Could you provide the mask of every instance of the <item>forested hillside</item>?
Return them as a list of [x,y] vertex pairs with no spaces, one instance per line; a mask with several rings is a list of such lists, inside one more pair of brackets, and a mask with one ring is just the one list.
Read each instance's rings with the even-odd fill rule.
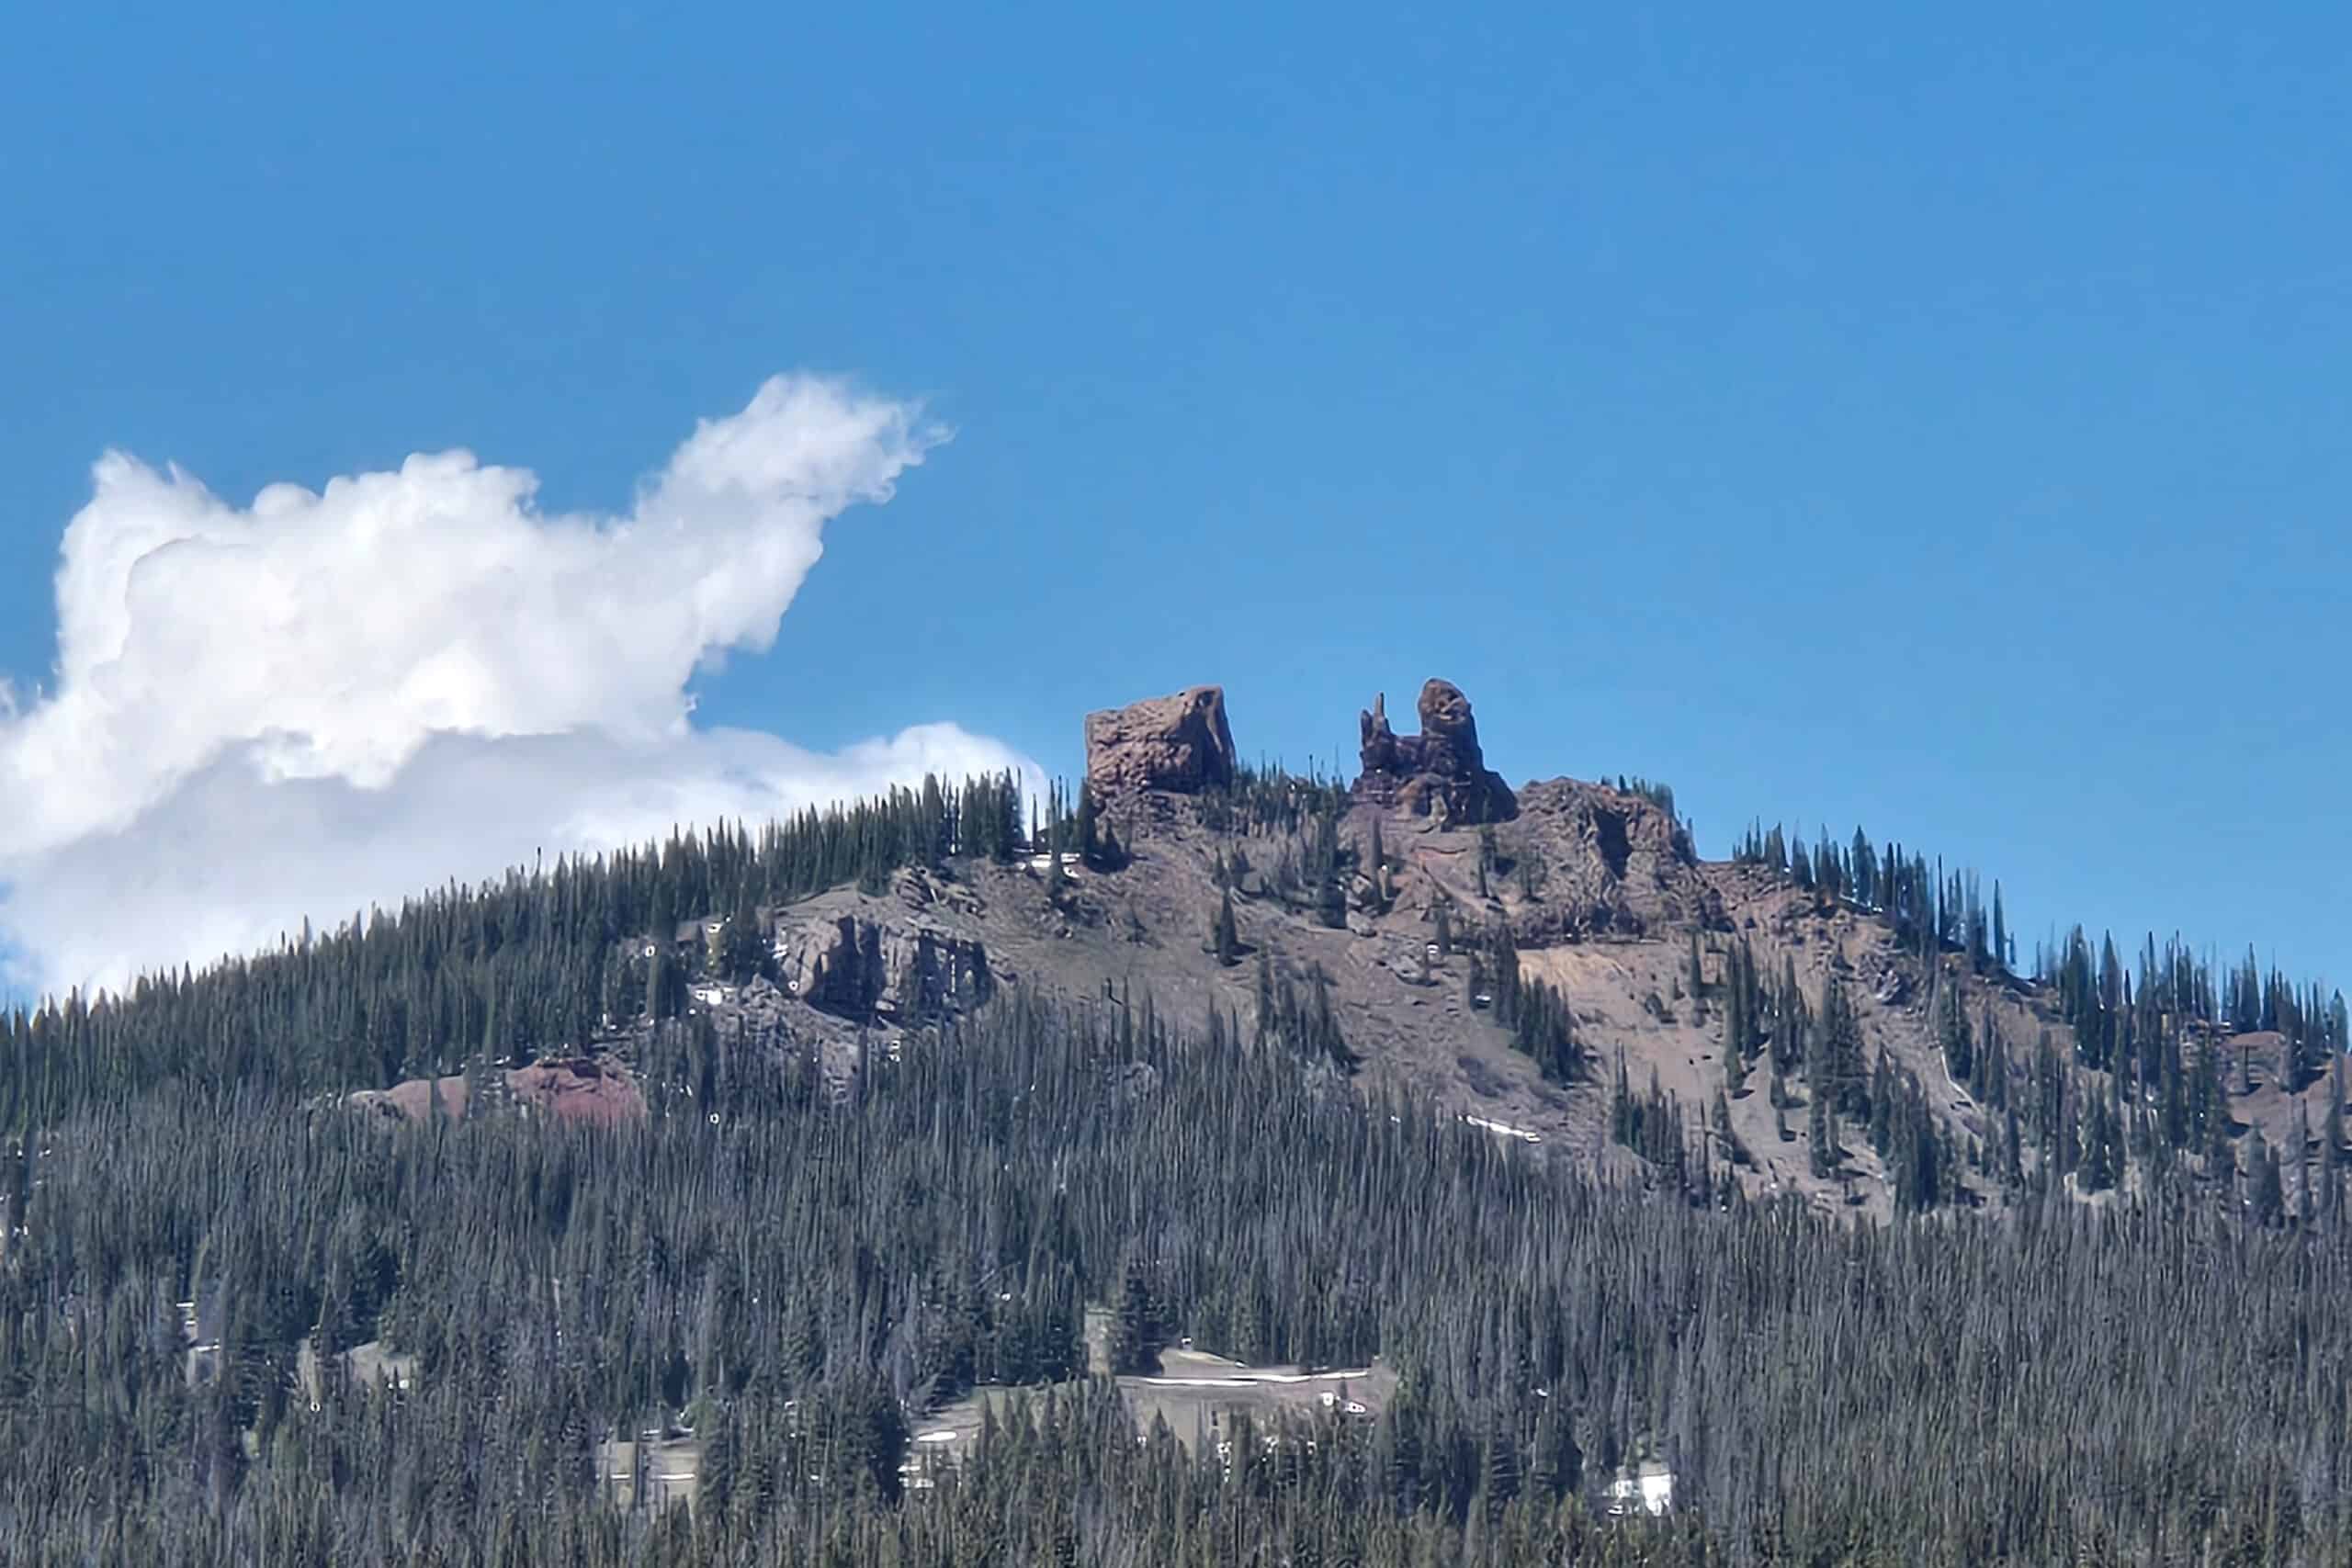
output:
[[[390,910],[360,911],[333,933],[303,936],[275,953],[229,958],[203,972],[143,977],[128,995],[86,1000],[78,996],[3,1017],[10,1069],[0,1088],[0,1122],[30,1129],[90,1102],[118,1101],[162,1080],[316,1090],[379,1086],[422,1074],[455,1072],[470,1058],[526,1060],[541,1052],[578,1048],[628,1020],[684,1017],[690,950],[669,939],[683,919],[790,899],[847,883],[874,885],[899,866],[936,864],[951,855],[1009,860],[1025,840],[1022,800],[1011,778],[924,787],[747,831],[739,824],[676,834],[666,843],[558,864],[478,887],[453,886]],[[761,958],[756,949],[725,957],[747,973]],[[661,933],[650,954],[636,942]]]
[[[1641,811],[1672,817],[1662,789],[1525,792],[1522,825],[1395,839],[1392,819],[1324,782],[1239,770],[1227,784],[1114,814],[980,781],[452,889],[261,956],[7,1018],[0,1049],[6,1249],[0,1269],[0,1415],[16,1461],[0,1484],[0,1559],[29,1562],[2343,1562],[2352,1551],[2352,1322],[2333,1111],[2282,1176],[2276,1148],[2242,1160],[2255,1071],[2339,1105],[2342,1006],[2318,990],[2148,945],[2135,968],[2076,938],[2021,976],[1996,903],[1870,839],[1798,852],[1759,832],[1732,865],[1702,866]],[[790,909],[888,904],[915,869],[965,892],[968,930],[1019,947],[1025,977],[983,1006],[876,1011],[696,1002],[688,983],[762,986]],[[1391,1366],[1397,1393],[1374,1420],[1325,1411],[1214,1446],[1133,1424],[1080,1345],[1088,1303],[1113,1305],[1125,1344],[1181,1338],[1244,1362]],[[1607,1144],[1494,1136],[1421,1088],[1423,1038],[1523,1063],[1523,1101]],[[495,1070],[552,1054],[595,1056],[644,1089],[641,1112],[604,1126],[503,1111]],[[944,1470],[914,1440],[928,1416],[979,1383],[1057,1388]],[[614,1447],[650,1429],[693,1458],[692,1506],[652,1506]],[[1713,1043],[1703,1096],[1652,1091],[1634,1066]],[[1644,1465],[1673,1476],[1671,1514],[1612,1513],[1611,1483]],[[350,1091],[443,1074],[410,1115],[355,1114]],[[1372,984],[1344,955],[1395,951],[1406,931],[1424,972]],[[1654,852],[1656,886],[1571,861],[1571,840],[1633,872]],[[1661,977],[1609,1012],[1599,972]],[[1115,952],[1170,994],[1084,967]],[[1789,1122],[1781,1166],[1747,1147]],[[1877,1206],[1831,1201],[1859,1182],[1883,1186]]]
[[[168,1083],[65,1117],[20,1167],[0,1319],[11,1453],[0,1535],[10,1561],[530,1562],[1544,1561],[1609,1530],[1662,1561],[2043,1562],[2211,1551],[2232,1562],[2332,1561],[2352,1542],[2338,1495],[2347,1451],[2347,1232],[2265,1230],[2173,1197],[2122,1214],[2045,1200],[1998,1224],[1961,1219],[1855,1228],[1783,1203],[1711,1209],[1609,1189],[1402,1102],[1362,1101],[1323,1065],[1222,1032],[1187,1040],[1127,1010],[1073,1015],[1018,1007],[946,1028],[830,1104],[804,1059],[730,1060],[710,1101],[659,1101],[644,1123],[602,1131],[492,1117],[415,1125],[304,1109],[283,1089]],[[1119,1437],[1083,1402],[987,1441],[964,1475],[901,1493],[910,1421],[972,1381],[1068,1377],[1085,1299],[1108,1299],[1132,1269],[1169,1327],[1245,1358],[1394,1361],[1405,1383],[1385,1420],[1296,1433],[1236,1470]],[[701,1502],[666,1521],[600,1508],[598,1443],[682,1410],[705,1448]],[[330,1350],[384,1336],[417,1357],[405,1392],[330,1376],[313,1410],[291,1375],[304,1337]],[[1597,1518],[1595,1480],[1638,1453],[1671,1466],[1681,1508],[1669,1527]],[[187,1291],[220,1303],[221,1372],[190,1386],[175,1303]]]

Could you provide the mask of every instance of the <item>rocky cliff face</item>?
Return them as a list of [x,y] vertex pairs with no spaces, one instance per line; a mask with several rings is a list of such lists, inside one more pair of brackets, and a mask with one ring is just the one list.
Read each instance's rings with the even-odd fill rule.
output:
[[1646,936],[1686,922],[1713,929],[1724,923],[1724,903],[1701,869],[1689,836],[1679,822],[1648,800],[1598,784],[1559,778],[1530,785],[1519,795],[1519,816],[1505,848],[1542,857],[1543,897],[1518,913],[1513,923],[1520,940],[1531,945],[1587,933]]
[[1385,697],[1376,697],[1374,709],[1360,715],[1362,775],[1354,786],[1355,798],[1365,804],[1405,809],[1418,816],[1436,816],[1452,824],[1503,822],[1517,815],[1517,802],[1500,776],[1485,767],[1470,702],[1456,686],[1434,678],[1424,685],[1418,703],[1420,733],[1396,736],[1385,714]]
[[1088,715],[1085,724],[1087,784],[1099,800],[1146,790],[1190,794],[1232,784],[1235,774],[1235,753],[1221,688],[1212,684]]
[[934,903],[951,903],[954,895],[921,873],[909,873],[895,881],[907,913],[885,918],[847,914],[785,919],[777,928],[774,946],[779,983],[787,993],[823,1010],[852,1018],[876,1017],[908,1022],[975,1008],[992,995],[996,982],[981,942],[960,934],[922,912]]

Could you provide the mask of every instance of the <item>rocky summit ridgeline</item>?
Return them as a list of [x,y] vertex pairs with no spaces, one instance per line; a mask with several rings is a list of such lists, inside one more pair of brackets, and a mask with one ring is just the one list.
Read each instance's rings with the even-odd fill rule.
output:
[[[1442,903],[1463,913],[1489,901],[1472,871],[1481,854],[1498,852],[1531,896],[1510,901],[1508,919],[1532,944],[1608,932],[1629,936],[1688,921],[1713,929],[1723,922],[1722,903],[1702,875],[1688,833],[1669,811],[1648,799],[1601,784],[1560,778],[1513,790],[1485,762],[1471,702],[1454,683],[1432,678],[1420,688],[1418,734],[1396,734],[1380,698],[1360,716],[1360,773],[1341,793],[1349,839],[1368,838],[1376,820],[1418,837],[1387,876],[1366,876],[1396,891],[1379,900],[1385,906],[1408,905],[1422,921]],[[1164,852],[1199,815],[1185,799],[1227,789],[1238,777],[1224,692],[1216,685],[1202,685],[1087,716],[1087,790],[1127,831],[1159,840]],[[1506,830],[1499,852],[1479,850],[1480,829]]]
[[[1764,841],[1725,862],[1704,862],[1663,785],[1557,777],[1510,785],[1487,762],[1469,697],[1435,678],[1419,688],[1417,732],[1398,734],[1381,698],[1358,715],[1361,764],[1353,778],[1300,777],[1240,764],[1223,688],[1204,683],[1085,716],[1086,780],[1073,817],[1057,792],[1042,817],[992,780],[948,791],[927,821],[914,795],[763,853],[769,895],[718,909],[689,904],[656,935],[629,937],[619,959],[598,953],[600,1025],[538,1054],[600,1064],[599,1086],[637,1116],[660,1094],[671,1018],[707,1019],[719,1040],[794,1043],[840,1089],[877,1047],[985,1013],[1002,996],[1052,1006],[1140,1003],[1183,1028],[1238,1023],[1252,1040],[1297,1037],[1365,1084],[1385,1083],[1604,1168],[1691,1178],[1692,1136],[1750,1193],[1803,1192],[1828,1206],[1925,1204],[1894,1149],[1840,1145],[1832,1127],[1796,1132],[1816,1105],[1851,1118],[1898,1098],[1880,1081],[1917,1084],[1918,1122],[1945,1150],[1985,1150],[2007,1137],[1996,1096],[2023,1043],[2046,1038],[2066,1061],[2064,999],[1944,939],[1927,944],[1926,865],[1892,846],[1779,853]],[[2020,1179],[1973,1158],[1946,1162],[1936,1201],[1987,1202]],[[1634,1095],[1686,1116],[1707,1107],[1704,1133],[1633,1136]],[[2291,1145],[2299,1100],[2237,1095],[2247,1122]],[[434,1098],[422,1082],[357,1098],[418,1118]],[[706,852],[727,860],[749,848],[714,839]],[[454,1116],[470,1102],[444,1089],[439,1102]],[[1972,1060],[2006,1064],[1969,1084]]]

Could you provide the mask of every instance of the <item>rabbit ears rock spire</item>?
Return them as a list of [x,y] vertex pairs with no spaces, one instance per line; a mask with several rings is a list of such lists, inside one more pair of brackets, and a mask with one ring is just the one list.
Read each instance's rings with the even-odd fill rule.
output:
[[1518,814],[1516,797],[1499,775],[1485,767],[1470,701],[1453,683],[1433,678],[1424,684],[1418,704],[1419,734],[1400,736],[1393,731],[1385,711],[1385,696],[1376,697],[1373,710],[1360,714],[1362,773],[1352,790],[1358,801],[1407,810],[1418,816],[1441,815],[1449,822],[1477,823],[1509,820]]
[[[1509,820],[1518,814],[1518,802],[1500,776],[1485,766],[1470,701],[1452,682],[1432,679],[1422,687],[1418,705],[1419,733],[1399,736],[1391,728],[1382,698],[1360,716],[1362,772],[1352,794],[1361,802],[1463,824]],[[1099,800],[1139,791],[1190,795],[1229,785],[1236,776],[1236,755],[1221,686],[1204,685],[1086,716],[1086,782]]]

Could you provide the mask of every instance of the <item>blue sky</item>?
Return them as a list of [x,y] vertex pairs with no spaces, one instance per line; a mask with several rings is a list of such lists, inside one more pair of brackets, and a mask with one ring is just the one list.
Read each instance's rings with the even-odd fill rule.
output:
[[770,374],[807,367],[912,397],[956,431],[884,507],[844,513],[769,652],[697,680],[698,716],[821,749],[942,719],[1074,773],[1082,711],[1204,680],[1225,683],[1246,752],[1351,753],[1356,708],[1442,673],[1472,694],[1492,761],[1511,777],[1635,770],[1671,781],[1713,854],[1751,814],[1898,836],[1998,874],[2030,936],[2054,919],[2172,931],[2341,977],[2352,923],[2335,894],[2351,842],[2338,717],[2352,276],[2342,119],[2352,20],[2316,6],[2238,19],[2185,7],[2106,5],[1905,18],[1873,6],[1632,10],[1576,21],[1555,8],[1204,7],[1149,21],[1115,8],[463,7],[432,1],[345,16],[289,6],[51,7],[12,19],[0,58],[1,669],[35,686],[57,657],[50,573],[102,449],[182,464],[230,502],[455,446],[539,473],[545,507],[619,511],[697,418],[736,410]]

